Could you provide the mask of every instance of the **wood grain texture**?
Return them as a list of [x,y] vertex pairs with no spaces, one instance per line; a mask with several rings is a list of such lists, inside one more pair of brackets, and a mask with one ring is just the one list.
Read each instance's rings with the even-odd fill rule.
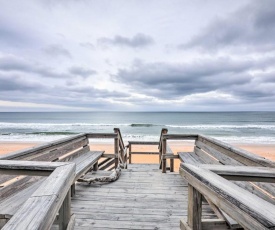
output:
[[134,145],[158,145],[159,143],[159,142],[145,141],[128,141],[129,144]]
[[70,190],[70,187],[75,177],[75,164],[70,163],[62,166],[58,166],[53,172],[39,187],[32,195],[19,209],[10,220],[3,228],[4,230],[11,229],[49,229],[53,223],[56,215],[62,204],[66,196]]
[[202,196],[194,187],[189,184],[188,187],[188,220],[187,222],[189,227],[194,230],[201,230],[202,228],[201,220],[202,212]]
[[205,195],[217,206],[223,210],[240,224],[244,227],[250,229],[267,229],[271,228],[275,226],[275,206],[256,196],[234,184],[221,177],[210,171],[188,164],[181,164],[180,173],[188,182],[204,195]]
[[86,133],[87,138],[115,138],[117,135],[114,133]]
[[197,134],[163,134],[162,138],[168,140],[168,139],[173,140],[195,140],[199,137],[198,136]]
[[79,179],[83,173],[84,175],[88,170],[92,168],[94,164],[98,161],[104,152],[102,151],[91,151],[86,153],[85,153],[78,157],[73,159],[74,160],[70,161],[76,164],[76,173],[75,180]]
[[209,170],[227,179],[238,181],[238,180],[243,181],[258,181],[260,182],[265,181],[273,183],[275,182],[275,168],[261,167],[242,166],[222,165],[210,165],[204,164],[206,165],[201,165],[198,167]]
[[254,166],[258,166],[275,167],[275,162],[272,161],[258,155],[254,154],[242,149],[235,147],[232,146],[228,144],[212,138],[201,135],[199,135],[198,140],[217,150],[242,163],[246,165]]
[[[120,177],[116,182],[100,185],[101,184],[87,185],[78,183],[76,186],[76,195],[72,200],[72,212],[76,214],[75,229],[131,229],[141,229],[178,230],[180,219],[187,216],[187,200],[188,188],[186,182],[182,179],[178,173],[170,173],[162,174],[157,164],[129,164],[127,170],[123,169]],[[202,209],[204,213],[203,216],[204,219],[217,218],[209,206],[203,201]],[[87,176],[97,177],[97,175],[105,175],[110,172],[102,172],[100,171],[87,173]]]
[[85,134],[81,134],[70,137],[65,138],[55,141],[44,144],[34,147],[27,149],[14,152],[6,154],[0,156],[0,160],[8,160],[17,158],[18,159],[24,158],[24,156],[29,155],[36,154],[49,149],[53,147],[54,148],[60,146],[65,144],[63,143],[68,143],[75,139],[79,138],[80,137],[85,137]]

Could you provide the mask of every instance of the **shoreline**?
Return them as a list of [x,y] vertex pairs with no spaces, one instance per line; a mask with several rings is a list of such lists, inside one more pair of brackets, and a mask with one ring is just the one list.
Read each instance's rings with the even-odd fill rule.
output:
[[[231,145],[265,157],[270,159],[272,158],[275,162],[275,144],[259,143],[234,143],[226,142]],[[7,153],[25,149],[26,148],[30,148],[48,142],[41,142],[31,141],[33,142],[25,141],[0,141],[0,154],[5,154]],[[175,154],[176,153],[182,151],[193,151],[194,142],[192,141],[178,142],[180,141],[170,141],[170,145]],[[92,150],[104,150],[107,152],[112,152],[113,143],[112,141],[106,142],[95,141],[91,141],[90,146]],[[148,151],[157,150],[157,146],[140,146],[139,149],[141,151]]]
[[[255,154],[266,158],[275,162],[275,144],[254,144],[240,143],[238,144],[231,144],[232,146],[240,148]],[[43,142],[4,142],[0,141],[0,155],[25,149],[31,148],[35,146],[43,144]],[[159,164],[159,155],[139,155],[132,155],[132,163],[137,164]],[[103,151],[110,154],[114,153],[114,146],[111,141],[107,143],[105,142],[99,142],[94,141],[90,142],[90,151]],[[188,152],[193,151],[194,147],[194,141],[183,142],[181,143],[177,141],[171,142],[170,146],[172,150],[175,154],[178,152]],[[142,152],[149,151],[158,151],[158,146],[133,146],[131,151],[138,151]],[[179,168],[180,164],[180,160],[175,158],[174,162],[175,172],[177,172]]]

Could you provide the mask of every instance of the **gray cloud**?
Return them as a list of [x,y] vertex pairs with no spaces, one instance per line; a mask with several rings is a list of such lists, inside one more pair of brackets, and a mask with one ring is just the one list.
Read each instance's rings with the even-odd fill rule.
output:
[[10,25],[4,20],[0,17],[0,45],[1,45],[18,49],[19,48],[23,48],[29,46],[35,46],[37,42],[36,39],[35,35],[27,33],[23,28],[19,28],[13,25]]
[[54,44],[49,46],[44,49],[45,53],[53,57],[61,57],[72,58],[72,56],[70,52],[61,45],[57,44]]
[[1,93],[0,96],[0,100],[14,101],[19,102],[44,103],[51,104],[66,106],[79,107],[85,107],[92,108],[90,107],[103,108],[112,108],[112,103],[105,99],[113,98],[115,100],[119,100],[120,98],[124,98],[129,97],[129,94],[121,92],[105,90],[106,89],[97,89],[91,86],[83,86],[75,84],[69,85],[60,85],[56,84],[52,85],[44,84],[29,80],[27,80],[19,76],[15,75],[4,76],[0,75],[0,89]]
[[189,63],[145,63],[137,62],[129,69],[120,69],[114,77],[114,80],[119,81],[131,87],[136,91],[145,93],[146,95],[153,96],[157,98],[168,99],[174,99],[189,95],[200,93],[206,93],[216,91],[220,91],[244,98],[252,98],[269,96],[275,94],[275,90],[267,91],[265,90],[268,84],[274,83],[274,72],[267,74],[264,78],[261,74],[251,75],[250,71],[258,71],[263,72],[274,63],[275,58],[270,58],[242,60],[236,60],[228,58],[218,58],[216,59],[202,59]]
[[63,78],[70,78],[71,76],[70,74],[66,73],[60,73],[48,67],[42,66],[36,63],[25,60],[12,56],[6,56],[0,58],[0,71],[7,72],[19,72],[27,74],[34,74],[43,77],[50,78],[54,78],[58,79]]
[[71,67],[69,70],[70,73],[74,75],[80,76],[84,78],[86,78],[92,75],[95,75],[97,72],[94,70],[81,67],[77,66],[73,66],[75,67]]
[[[125,93],[103,89],[97,89],[92,86],[84,86],[79,84],[82,83],[76,80],[75,76],[80,76],[86,78],[89,76],[96,74],[96,71],[82,67],[76,66],[69,68],[68,72],[63,74],[49,69],[49,68],[12,56],[8,56],[0,58],[0,100],[3,100],[19,102],[26,102],[58,105],[62,106],[83,107],[110,108],[112,108],[112,104],[107,99],[111,98],[116,100],[122,98],[127,98],[129,95]],[[64,84],[64,81],[52,81],[53,77],[56,80],[62,80],[67,79],[68,82],[73,81],[71,84]]]
[[231,48],[240,50],[268,51],[275,48],[275,43],[274,39],[275,35],[275,2],[272,0],[266,0],[264,1],[255,1],[227,17],[217,19],[210,24],[188,42],[180,45],[179,48],[184,49],[188,49],[196,47],[200,47],[207,51],[212,49],[217,50],[223,48]]
[[127,47],[136,48],[143,48],[151,45],[155,42],[154,41],[150,36],[140,33],[137,34],[131,38],[125,37],[118,35],[113,38],[107,38],[105,37],[98,39],[98,43],[100,44],[107,45],[119,46],[123,47],[123,46]]
[[[118,0],[120,4],[110,1],[82,1],[76,0],[47,2],[31,0],[27,1],[14,0],[12,1],[2,1],[0,9],[0,100],[49,104],[64,106],[94,108],[110,110],[114,109],[167,110],[197,109],[206,110],[213,108],[225,110],[251,108],[256,105],[260,107],[274,110],[275,92],[275,39],[275,2],[270,0],[260,1],[241,0],[237,1],[167,1],[128,1]],[[117,12],[117,5],[123,5],[123,14]],[[180,50],[175,48],[180,43]]]
[[8,92],[11,91],[25,91],[34,90],[38,88],[39,89],[41,85],[27,80],[19,76],[15,75],[4,76],[0,74],[0,90],[3,94],[4,91]]

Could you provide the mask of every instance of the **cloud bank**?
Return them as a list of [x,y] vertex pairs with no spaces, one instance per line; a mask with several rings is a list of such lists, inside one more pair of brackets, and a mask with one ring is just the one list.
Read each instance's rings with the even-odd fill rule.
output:
[[252,0],[244,0],[232,2],[225,1],[183,1],[177,0],[145,1],[71,1],[47,2],[31,0],[27,2],[17,0],[2,2],[0,10],[0,111],[47,111],[51,110],[94,111],[101,110],[118,111],[200,111],[275,110],[275,2],[271,0],[260,1]]

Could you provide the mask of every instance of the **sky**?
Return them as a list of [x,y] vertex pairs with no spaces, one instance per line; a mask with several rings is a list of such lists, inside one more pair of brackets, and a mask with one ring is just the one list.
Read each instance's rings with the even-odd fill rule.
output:
[[240,0],[236,1],[220,0],[107,0],[0,0],[0,112],[7,111],[275,111],[275,0]]

